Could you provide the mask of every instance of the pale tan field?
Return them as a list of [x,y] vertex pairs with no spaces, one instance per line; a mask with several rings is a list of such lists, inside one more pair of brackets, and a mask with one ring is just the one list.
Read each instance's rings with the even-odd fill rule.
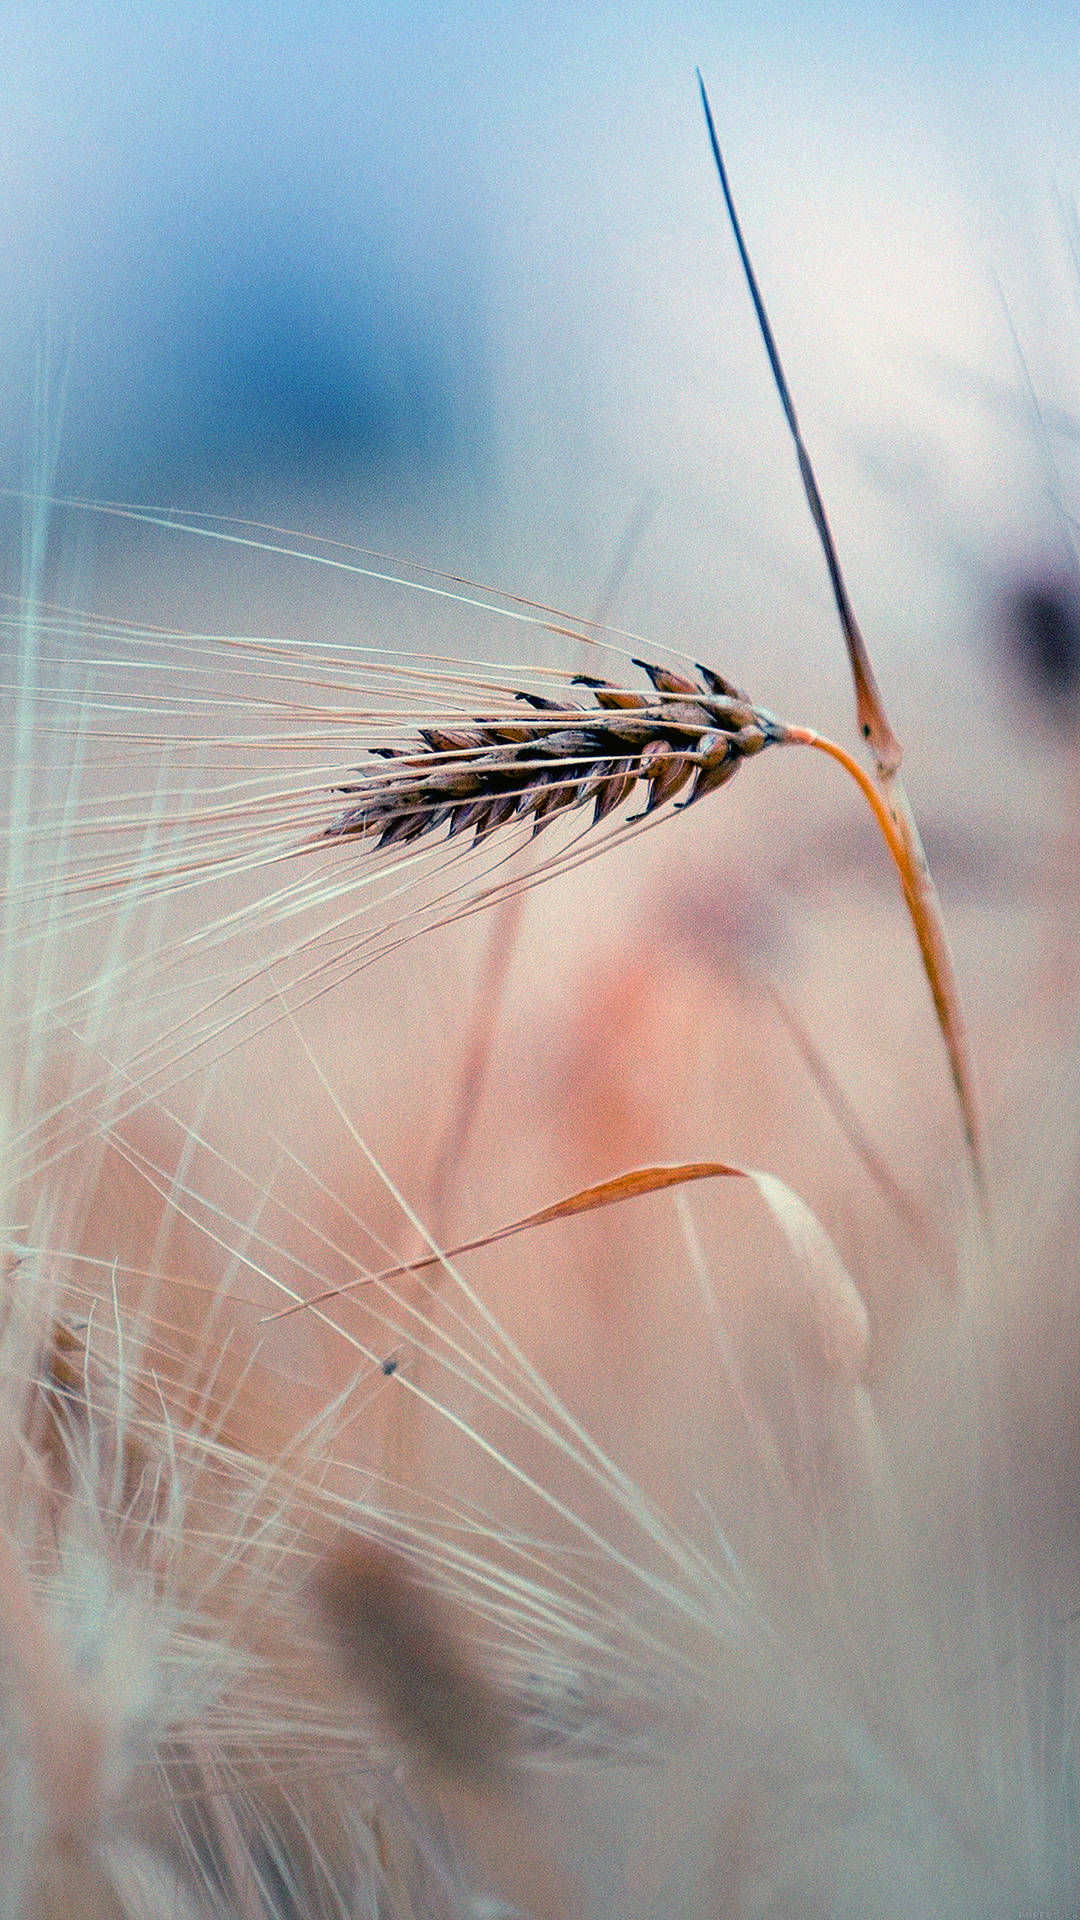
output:
[[[67,501],[28,517],[42,557],[5,604],[3,972],[6,1286],[0,1353],[0,1920],[450,1920],[669,1920],[1070,1915],[1080,1899],[1076,1622],[1080,1614],[1077,1255],[1080,726],[1074,692],[1008,663],[1002,592],[1053,582],[1079,654],[1066,446],[1006,382],[959,196],[931,261],[894,211],[887,170],[844,210],[866,271],[839,270],[798,348],[853,576],[955,955],[987,1168],[980,1196],[913,932],[883,841],[855,786],[820,755],[768,746],[722,790],[627,833],[648,776],[593,830],[584,807],[529,840],[528,823],[386,847],[332,829],[387,743],[418,753],[417,729],[512,713],[515,689],[587,702],[574,673],[642,692],[640,658],[747,680],[753,701],[860,750],[839,637],[775,410],[732,278],[693,284],[685,233],[589,255],[593,308],[545,340],[524,304],[498,380],[508,497],[459,562],[492,587],[436,572],[462,500],[411,509],[417,544],[397,559],[231,523],[106,517]],[[521,1228],[529,1215],[637,1170],[729,1168]],[[543,197],[532,208],[551,313],[561,313]],[[922,320],[934,325],[902,391],[888,386]],[[721,390],[702,399],[720,309],[725,327]],[[795,275],[823,216],[817,202],[786,256]],[[614,308],[613,348],[594,366],[585,348]]]
[[[80,726],[44,687],[10,841],[10,1196],[7,1835],[27,1832],[11,1912],[226,1913],[702,1915],[1063,1911],[1075,1885],[1071,1627],[1075,1606],[1075,751],[1067,719],[1043,720],[1028,689],[972,668],[961,729],[945,696],[922,707],[909,771],[956,954],[988,1144],[991,1236],[979,1222],[944,1057],[894,873],[856,790],[816,755],[767,753],[728,788],[570,873],[396,947],[391,921],[427,882],[355,839],[315,855],[325,892],[284,918],[276,888],[306,874],[295,803],[260,799],[251,836],[230,779],[299,771],[306,833],[360,754],[370,664],[334,668],[336,719],[312,778],[280,712],[259,709],[242,661],[214,642],[181,690],[182,642],[153,643],[144,668],[109,665],[106,629]],[[785,1185],[714,1179],[553,1224],[277,1319],[281,1308],[471,1239],[629,1168],[683,1161],[737,1163]],[[287,726],[315,727],[329,668],[286,649],[272,659]],[[428,653],[479,653],[496,618],[451,608],[428,627]],[[209,806],[190,891],[146,879],[192,845]],[[473,890],[493,843],[429,870]],[[101,848],[124,884],[87,893],[84,862]],[[238,871],[201,878],[202,854],[237,846]],[[531,865],[584,824],[575,814],[537,841]],[[280,865],[257,866],[262,831],[283,836]],[[56,1734],[56,1690],[74,1700],[71,1739]],[[792,712],[847,738],[850,715]],[[153,822],[125,840],[108,809]]]

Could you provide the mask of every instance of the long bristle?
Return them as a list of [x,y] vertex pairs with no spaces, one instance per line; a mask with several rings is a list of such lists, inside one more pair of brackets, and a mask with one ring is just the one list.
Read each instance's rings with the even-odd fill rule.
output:
[[[238,523],[187,523],[188,538],[339,569],[355,591],[400,591],[441,619],[428,649],[176,631],[53,603],[43,497],[35,494],[24,592],[7,603],[0,927],[0,1920],[870,1920],[1064,1920],[1080,1906],[1080,1441],[1075,1227],[1080,1188],[1074,818],[1049,884],[1054,951],[1005,979],[994,921],[1021,898],[1022,858],[970,902],[993,990],[969,958],[978,1033],[998,1079],[994,1151],[981,1159],[957,993],[921,847],[894,776],[898,758],[738,222],[737,240],[824,553],[879,774],[858,773],[902,874],[988,1207],[969,1193],[887,901],[861,871],[862,847],[780,783],[711,829],[697,804],[771,744],[836,745],[776,719],[718,670],[470,580]],[[624,846],[692,807],[679,851],[614,876]],[[179,540],[180,515],[66,502],[62,510]],[[1063,625],[1027,596],[1043,682],[1065,682]],[[532,886],[586,869],[586,887],[530,929],[519,909]],[[1002,728],[1002,793],[1017,796],[1013,710]],[[1054,765],[1076,746],[1058,699]],[[593,946],[569,922],[591,888]]]

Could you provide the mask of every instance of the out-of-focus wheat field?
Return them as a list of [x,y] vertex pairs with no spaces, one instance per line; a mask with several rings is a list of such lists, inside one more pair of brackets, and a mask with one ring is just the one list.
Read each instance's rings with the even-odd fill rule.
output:
[[[703,1619],[667,1606],[659,1578],[629,1577],[650,1527],[486,1388],[511,1362],[469,1342],[493,1315],[637,1501],[722,1567],[730,1550],[772,1627],[828,1642],[830,1604],[874,1614],[882,1565],[804,1620],[794,1598],[837,1472],[832,1379],[783,1228],[749,1185],[724,1179],[549,1226],[476,1252],[452,1275],[349,1294],[324,1315],[263,1320],[285,1302],[480,1236],[574,1190],[645,1163],[722,1160],[778,1177],[813,1210],[866,1303],[865,1378],[894,1444],[911,1400],[917,1502],[937,1502],[934,1580],[959,1608],[971,1572],[932,1461],[947,1391],[932,1370],[973,1273],[994,1297],[993,1403],[1016,1443],[1013,1549],[1030,1548],[1032,1620],[1070,1620],[1076,1579],[1072,1385],[1078,749],[1075,685],[1030,669],[1046,608],[1080,646],[1075,538],[1080,304],[1076,51],[1063,8],[803,12],[654,5],[573,9],[45,7],[11,3],[0,26],[5,213],[0,233],[0,435],[11,822],[7,905],[12,1247],[66,1247],[79,1282],[138,1316],[147,1278],[189,1400],[212,1378],[231,1299],[238,1327],[223,1365],[230,1439],[269,1459],[345,1395],[321,1472],[337,1497],[394,1515],[430,1508],[581,1597],[603,1586],[610,1645],[531,1623],[539,1720],[560,1748],[533,1795],[567,1857],[571,1898],[509,1873],[481,1820],[448,1826],[507,1905],[455,1910],[636,1915],[985,1911],[963,1887],[859,1895],[858,1849],[804,1897],[762,1867],[788,1749],[762,1737],[745,1674],[701,1705]],[[326,800],[362,758],[373,659],[478,661],[507,687],[533,667],[637,676],[627,657],[699,659],[748,688],[757,703],[858,747],[850,688],[824,568],[720,200],[693,69],[704,73],[748,239],[892,722],[955,951],[987,1137],[996,1251],[982,1252],[947,1068],[898,886],[856,790],[813,754],[766,754],[723,793],[498,908],[368,952],[363,911],[388,926],[414,882],[355,840],[335,847],[333,914],[252,913],[229,944],[202,937],[294,871],[234,872],[146,897],[138,880],[228,785],[232,814],[257,761],[259,725],[241,712],[249,659],[228,638],[287,643],[263,659],[286,718],[333,699]],[[120,880],[68,911],[62,882],[119,798],[131,824]],[[890,1655],[860,1617],[835,1662],[877,1728]],[[458,1566],[456,1629],[504,1681],[514,1623],[478,1604]],[[40,630],[47,696],[18,649]],[[897,1630],[905,1685],[927,1649]],[[372,1913],[440,1914],[384,1892]],[[933,1652],[957,1671],[952,1614]],[[89,510],[95,501],[152,509],[134,520]],[[809,1717],[804,1768],[828,1742]]]
[[[461,573],[709,661],[786,717],[842,732],[851,706],[825,578],[710,166],[692,78],[698,63],[710,87],[738,198],[862,620],[873,647],[949,912],[975,921],[959,962],[968,994],[1010,993],[1009,954],[1026,968],[1024,901],[1061,782],[1038,771],[1042,738],[1026,697],[1001,671],[1001,595],[1070,570],[1075,335],[1074,60],[1060,9],[879,13],[859,7],[821,22],[778,7],[747,14],[674,7],[441,14],[422,8],[161,10],[14,5],[4,16],[6,193],[0,453],[10,486],[35,477],[55,493],[242,514]],[[707,821],[695,815],[667,835],[644,944],[632,868],[588,876],[587,899],[537,899],[527,927],[562,964],[601,969],[625,921],[643,964],[695,976],[736,939],[757,945],[780,984],[804,963],[808,906],[827,906],[836,962],[812,1009],[858,1048],[886,1042],[860,1012],[854,955],[867,891],[890,886],[857,810],[824,771],[768,764]],[[52,580],[65,599],[109,616],[194,630],[303,637],[580,666],[558,639],[269,555],[55,513]],[[536,1063],[560,1071],[554,1033],[526,1034],[524,1010],[509,1026]],[[906,1030],[896,1041],[929,1099],[934,1072]],[[889,1100],[895,1067],[878,1077],[866,1057],[867,1098]],[[666,1068],[632,1044],[648,1094]],[[915,973],[898,938],[897,983],[915,1000]],[[21,513],[8,509],[12,582]],[[56,456],[34,470],[31,449],[45,436]],[[992,928],[975,910],[994,896]],[[788,774],[804,805],[793,819]]]

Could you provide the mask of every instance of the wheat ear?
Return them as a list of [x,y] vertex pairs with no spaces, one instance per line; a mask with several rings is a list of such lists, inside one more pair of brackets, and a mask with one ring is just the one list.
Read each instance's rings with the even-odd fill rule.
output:
[[592,803],[594,826],[622,805],[641,782],[649,790],[644,812],[650,814],[684,792],[686,806],[728,782],[744,759],[787,735],[782,722],[751,704],[747,695],[711,670],[700,666],[701,683],[644,661],[635,661],[653,681],[653,697],[588,676],[577,676],[574,683],[589,688],[596,705],[564,704],[522,691],[514,696],[528,711],[521,718],[477,717],[463,726],[421,728],[416,750],[380,747],[371,751],[390,764],[339,790],[352,802],[322,836],[373,835],[381,846],[411,841],[448,824],[449,836],[472,829],[477,840],[510,821],[530,820],[535,834],[562,812]]
[[888,797],[845,748],[808,727],[787,725],[711,668],[699,665],[700,682],[643,660],[635,660],[652,681],[652,696],[584,675],[574,679],[593,694],[595,707],[562,704],[520,691],[514,697],[532,711],[517,718],[477,717],[460,726],[423,728],[409,748],[380,747],[370,750],[383,764],[339,789],[351,802],[322,832],[318,840],[366,836],[382,847],[409,843],[446,826],[448,838],[472,830],[476,842],[511,822],[531,821],[534,835],[560,814],[592,803],[595,826],[645,785],[644,818],[671,802],[684,808],[729,782],[743,762],[770,745],[810,746],[844,767],[870,806],[897,870],[954,1073],[960,1108],[977,1173],[982,1174],[976,1144],[970,1082],[955,1070],[955,991],[941,964],[940,922],[929,918],[909,839]]

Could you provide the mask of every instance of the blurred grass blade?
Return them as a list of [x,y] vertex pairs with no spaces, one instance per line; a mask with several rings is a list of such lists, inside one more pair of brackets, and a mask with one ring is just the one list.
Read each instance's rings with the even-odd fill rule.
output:
[[965,1027],[952,958],[939,903],[915,820],[898,774],[904,751],[888,720],[861,630],[854,614],[819,485],[803,438],[771,324],[740,224],[701,71],[697,75],[710,145],[740,260],[774,381],[795,448],[802,484],[824,557],[853,677],[858,727],[875,755],[879,788],[904,851],[901,866],[905,892],[946,1047],[976,1187],[985,1214],[986,1184],[980,1122]]

